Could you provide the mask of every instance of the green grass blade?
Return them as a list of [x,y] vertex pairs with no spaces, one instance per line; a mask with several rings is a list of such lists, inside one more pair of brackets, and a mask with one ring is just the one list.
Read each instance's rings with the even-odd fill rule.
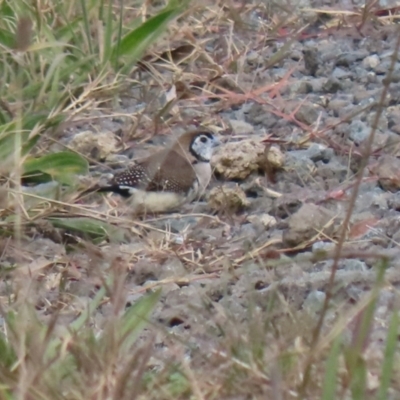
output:
[[324,378],[322,400],[334,400],[336,397],[336,384],[339,361],[340,350],[341,344],[341,338],[340,336],[335,339],[332,345],[326,365],[325,377]]
[[[114,50],[113,48],[111,56],[114,64],[114,68],[117,68],[119,53],[120,55],[120,44],[122,39],[123,19],[123,0],[120,0],[120,11],[118,28],[117,37],[115,43]],[[116,57],[113,57],[113,53],[115,53]]]
[[135,341],[138,335],[147,324],[151,313],[159,300],[161,294],[161,290],[157,290],[147,295],[142,298],[128,309],[122,319],[122,325],[120,330],[122,338],[123,346],[120,348],[128,350]]
[[[68,327],[69,331],[74,333],[79,331],[85,324],[93,314],[105,297],[106,291],[104,286],[99,289],[91,302],[89,303],[87,308],[80,314],[78,318],[73,321]],[[46,350],[46,355],[49,359],[54,357],[57,349],[61,342],[61,338],[54,338],[49,344]]]
[[86,310],[83,312],[81,314],[77,319],[70,324],[69,329],[76,332],[81,329],[88,320],[90,316],[92,316],[95,310],[97,309],[104,298],[106,293],[106,291],[105,287],[101,287],[97,292],[95,296],[91,302],[89,304]]
[[352,400],[365,400],[366,396],[367,386],[367,368],[364,360],[362,357],[358,357],[357,362],[356,362],[352,371],[352,380],[351,384]]
[[359,322],[354,330],[352,344],[346,349],[345,354],[348,371],[351,377],[350,385],[352,394],[354,400],[363,399],[365,398],[367,387],[367,368],[363,356],[363,349],[367,346],[369,334],[374,321],[374,315],[379,292],[384,282],[384,277],[388,264],[387,260],[382,260],[377,267],[377,274],[376,281],[373,288],[372,287],[370,302],[361,313]]
[[131,63],[137,61],[148,47],[163,33],[169,22],[178,16],[182,11],[182,7],[173,8],[169,7],[167,9],[152,17],[145,22],[140,26],[124,36],[119,44],[114,47],[113,60],[116,61],[121,56],[129,56],[130,63],[128,63],[126,68],[130,68]]
[[[59,82],[59,72],[60,67],[64,62],[66,55],[64,54],[58,54],[55,58],[52,63],[49,67],[44,80],[41,87],[38,95],[37,96],[36,102],[41,103],[39,102],[44,102],[48,92],[47,89],[55,84],[58,86]],[[51,106],[55,104],[50,102]]]
[[53,179],[66,184],[71,183],[72,177],[78,174],[88,174],[88,164],[87,160],[76,153],[66,151],[64,152],[54,153],[36,158],[28,158],[23,165],[23,174],[25,175],[40,172],[50,175]]
[[93,49],[91,33],[89,20],[86,0],[82,0],[80,1],[81,5],[82,13],[83,16],[84,28],[86,36],[87,44],[88,42],[89,50],[90,54],[93,54]]
[[0,44],[7,48],[11,49],[14,47],[15,41],[14,36],[11,32],[7,31],[4,29],[0,29]]
[[397,310],[393,310],[392,316],[389,327],[388,332],[385,351],[380,379],[380,385],[377,397],[378,400],[386,400],[388,397],[388,388],[389,390],[392,375],[397,345],[398,338],[399,324],[399,315]]
[[14,17],[14,11],[8,3],[9,2],[4,1],[0,3],[0,12],[3,18],[7,18]]
[[109,61],[111,57],[112,53],[113,43],[113,25],[112,0],[109,0],[107,6],[107,10],[106,19],[104,22],[105,27],[105,31],[103,41],[104,46],[103,49],[103,61],[102,59],[103,64]]
[[[49,118],[47,113],[38,113],[31,115],[29,115],[23,118],[22,123],[21,141],[22,146],[21,151],[22,156],[26,155],[34,146],[37,142],[40,136],[40,133],[46,129],[51,127],[56,126],[64,120],[64,116],[60,114],[53,118]],[[6,124],[0,126],[0,163],[6,166],[10,162],[16,151],[15,135],[19,126],[15,120]],[[36,135],[32,136],[32,131],[39,125]]]
[[114,226],[105,222],[84,217],[72,217],[70,218],[48,218],[49,222],[54,226],[58,228],[67,229],[80,234],[88,235],[89,237],[100,238],[109,238],[117,242],[126,242],[126,231],[123,229]]
[[[90,68],[91,63],[95,63],[96,56],[92,55],[94,56],[89,56],[80,60],[70,59],[67,57],[64,59],[66,64],[62,70],[59,74],[59,80],[64,82],[69,79],[71,74],[74,74],[75,78],[75,87],[77,87],[82,83],[86,82],[87,78],[87,74],[90,72]],[[24,88],[22,94],[24,98],[28,98],[35,97],[40,90],[43,82],[32,82],[28,87]],[[59,96],[66,96],[62,91]]]
[[55,68],[54,75],[54,76],[52,80],[50,91],[48,95],[48,99],[47,103],[51,109],[54,105],[58,104],[60,106],[63,98],[67,98],[68,95],[62,94],[60,95],[61,80],[60,79],[60,72],[62,68],[59,66]]
[[0,364],[4,367],[10,368],[17,360],[17,357],[14,350],[7,339],[6,338],[3,333],[0,333]]
[[356,362],[362,351],[369,334],[373,321],[376,305],[379,294],[380,288],[382,287],[384,280],[384,276],[388,265],[387,260],[382,260],[377,268],[377,274],[376,281],[372,289],[371,294],[371,300],[364,310],[361,315],[361,319],[358,331],[355,334],[356,336],[353,341],[353,345],[351,349],[349,349],[351,354],[355,355],[355,362]]
[[[15,33],[12,32],[4,26],[0,28],[0,44],[9,49],[13,48],[15,44]],[[14,11],[12,7],[5,0],[0,3],[0,15],[3,21],[8,20],[15,20],[16,16]]]

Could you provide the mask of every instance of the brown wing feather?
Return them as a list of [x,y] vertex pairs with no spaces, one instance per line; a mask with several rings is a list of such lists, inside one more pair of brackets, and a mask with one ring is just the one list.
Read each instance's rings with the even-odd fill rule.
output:
[[127,170],[115,175],[113,180],[113,184],[124,185],[148,191],[186,192],[192,187],[194,182],[197,178],[194,170],[189,161],[176,151],[172,150],[165,150],[150,156],[144,160],[139,162]]

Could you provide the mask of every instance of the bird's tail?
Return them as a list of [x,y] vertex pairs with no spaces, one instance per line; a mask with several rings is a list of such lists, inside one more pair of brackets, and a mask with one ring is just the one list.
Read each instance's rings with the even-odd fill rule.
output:
[[129,193],[129,189],[125,188],[122,188],[118,185],[109,185],[111,186],[100,187],[95,191],[100,192],[112,192],[116,194],[118,194],[123,197],[129,197],[132,195]]

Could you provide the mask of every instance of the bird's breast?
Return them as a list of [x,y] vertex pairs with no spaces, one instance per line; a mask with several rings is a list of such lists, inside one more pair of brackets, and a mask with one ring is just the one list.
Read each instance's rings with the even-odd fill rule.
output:
[[211,178],[212,172],[211,166],[209,162],[201,162],[194,165],[194,169],[196,173],[199,183],[199,191],[204,192],[209,183]]

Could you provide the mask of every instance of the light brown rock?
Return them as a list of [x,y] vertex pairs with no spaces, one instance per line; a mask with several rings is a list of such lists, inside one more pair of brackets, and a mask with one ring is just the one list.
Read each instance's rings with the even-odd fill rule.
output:
[[216,211],[224,211],[235,212],[241,209],[248,207],[250,203],[246,196],[245,192],[237,185],[234,187],[223,186],[214,188],[210,191],[208,201],[209,207]]
[[284,162],[284,156],[278,148],[273,146],[267,150],[265,144],[258,140],[251,139],[238,142],[231,142],[224,145],[217,151],[211,161],[212,166],[217,174],[221,175],[224,179],[243,180],[248,177],[251,173],[258,171],[260,169],[264,170],[268,166],[275,168],[279,168],[283,166]]
[[323,231],[325,235],[329,236],[333,233],[334,225],[332,220],[334,216],[332,212],[324,207],[309,203],[305,203],[298,211],[289,218],[289,227],[283,234],[283,242],[285,246],[295,246],[311,239],[320,232]]
[[106,158],[109,154],[116,152],[117,150],[118,143],[112,131],[95,132],[89,131],[83,131],[75,135],[69,143],[69,147],[78,152],[82,154],[98,160],[102,160]]
[[389,155],[383,155],[380,159],[376,168],[375,167],[375,172],[378,176],[379,183],[383,189],[388,191],[395,192],[400,189],[400,159]]

